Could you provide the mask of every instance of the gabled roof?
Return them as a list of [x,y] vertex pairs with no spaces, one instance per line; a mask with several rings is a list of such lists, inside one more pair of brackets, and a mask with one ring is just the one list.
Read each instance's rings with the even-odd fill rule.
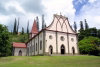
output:
[[33,34],[37,34],[38,32],[36,20],[34,20],[34,21],[31,32]]
[[47,27],[46,26],[46,30],[50,30],[62,32],[72,33],[77,34],[72,28],[70,25],[68,18],[69,17],[67,17],[60,15],[54,14],[54,18],[51,24]]
[[25,43],[21,43],[13,42],[13,47],[18,48],[26,48],[26,44]]

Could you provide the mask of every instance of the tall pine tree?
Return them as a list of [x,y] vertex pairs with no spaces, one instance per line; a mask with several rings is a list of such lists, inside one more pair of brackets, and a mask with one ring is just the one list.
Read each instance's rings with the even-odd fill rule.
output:
[[85,30],[89,29],[88,23],[87,22],[85,18],[84,22],[85,20]]
[[28,40],[29,38],[29,20],[27,24],[27,28]]
[[44,15],[42,15],[42,29],[46,28],[45,27]]
[[77,26],[75,21],[74,23],[74,29],[76,33],[77,31]]
[[80,21],[80,31],[83,30],[84,30],[83,21]]
[[24,33],[24,28],[22,26],[22,36]]
[[18,19],[17,29],[17,33],[18,35],[19,25],[19,17]]
[[39,20],[38,16],[36,18],[37,26],[38,32],[39,30]]
[[27,27],[27,34],[29,34],[29,22],[28,20]]
[[46,27],[46,22],[45,24],[45,29]]
[[15,17],[14,27],[13,30],[13,34],[17,34],[17,21]]

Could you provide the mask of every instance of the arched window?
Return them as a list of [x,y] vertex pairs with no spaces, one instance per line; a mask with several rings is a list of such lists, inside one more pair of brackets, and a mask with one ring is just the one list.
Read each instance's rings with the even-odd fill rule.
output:
[[36,52],[37,50],[37,42],[36,44]]
[[42,41],[40,41],[40,50],[42,50]]
[[20,50],[18,55],[21,56],[22,56],[22,51]]

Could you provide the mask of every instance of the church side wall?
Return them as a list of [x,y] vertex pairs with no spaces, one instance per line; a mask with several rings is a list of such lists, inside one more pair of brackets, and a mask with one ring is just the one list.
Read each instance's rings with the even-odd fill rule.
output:
[[35,48],[34,43],[34,39],[32,39],[32,47],[31,45],[32,55],[36,54],[34,53],[35,49],[34,46]]
[[43,32],[42,32],[38,35],[39,37],[39,54],[42,55],[43,55],[43,44],[44,46],[43,41]]
[[[27,43],[27,56],[30,55],[28,56],[39,55],[43,55],[43,44],[44,46],[43,41],[43,32],[40,33],[40,34],[35,37],[30,41]],[[41,46],[40,47],[40,45],[41,45]]]
[[38,55],[38,36],[37,36],[33,39],[35,39],[35,55]]

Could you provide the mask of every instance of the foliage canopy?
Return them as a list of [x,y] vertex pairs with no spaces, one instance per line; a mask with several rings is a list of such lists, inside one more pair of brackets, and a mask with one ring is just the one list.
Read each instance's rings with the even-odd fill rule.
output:
[[8,30],[6,26],[0,24],[0,56],[7,56],[11,54],[11,46],[9,38],[9,34]]
[[99,48],[100,44],[100,39],[99,38],[90,36],[91,37],[86,37],[78,43],[79,47],[79,50],[81,54],[85,54],[94,55],[99,55],[100,49],[99,50],[100,46]]

